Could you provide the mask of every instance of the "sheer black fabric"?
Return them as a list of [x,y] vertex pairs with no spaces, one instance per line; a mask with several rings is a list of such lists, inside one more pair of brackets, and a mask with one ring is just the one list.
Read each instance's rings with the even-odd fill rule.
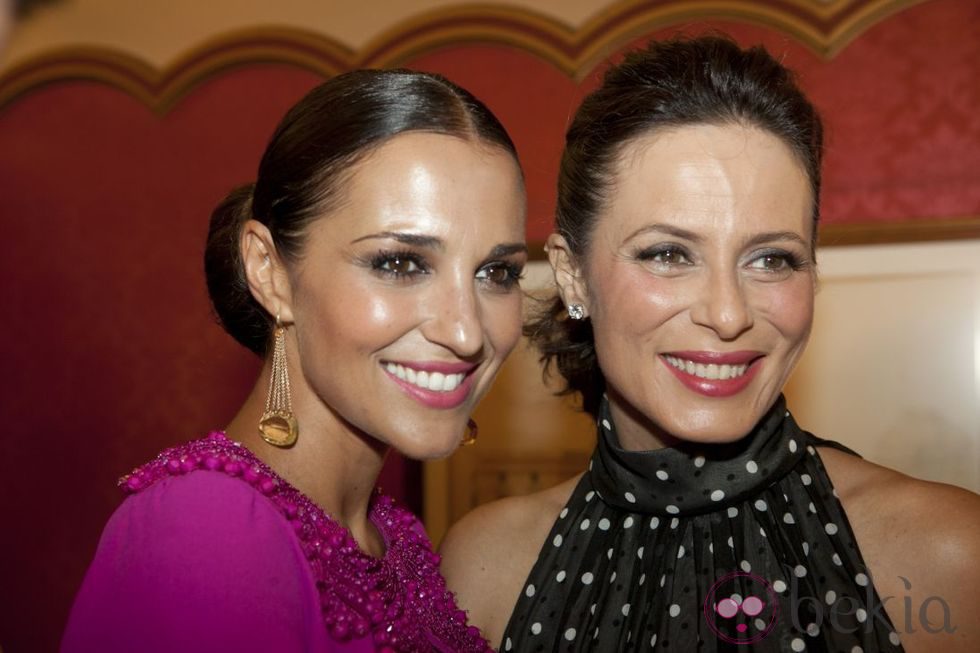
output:
[[815,446],[829,444],[799,429],[781,398],[750,435],[731,445],[701,445],[699,449],[668,448],[641,453],[620,449],[607,405],[603,404],[598,422],[598,445],[588,469],[554,525],[514,609],[501,644],[502,651],[648,651],[709,652],[722,651],[831,651],[849,653],[902,650],[900,639],[883,608]]

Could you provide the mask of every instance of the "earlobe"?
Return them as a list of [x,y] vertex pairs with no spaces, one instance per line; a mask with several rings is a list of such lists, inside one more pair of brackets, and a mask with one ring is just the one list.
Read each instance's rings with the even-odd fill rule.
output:
[[255,220],[248,220],[243,227],[240,242],[244,272],[249,289],[253,296],[272,317],[278,316],[286,324],[293,322],[291,310],[291,297],[288,276],[276,250],[271,234],[266,226]]
[[565,238],[558,234],[552,234],[547,240],[546,249],[554,274],[559,293],[566,307],[581,306],[583,310],[583,317],[589,314],[588,292],[584,277],[582,268],[576,256],[569,246]]

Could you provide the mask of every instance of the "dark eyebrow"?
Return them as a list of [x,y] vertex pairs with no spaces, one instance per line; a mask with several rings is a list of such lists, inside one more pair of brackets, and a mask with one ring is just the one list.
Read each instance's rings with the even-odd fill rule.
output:
[[495,246],[491,251],[488,258],[493,258],[504,257],[515,254],[529,252],[525,243],[507,243]]
[[[627,238],[627,242],[640,235],[650,232],[660,232],[696,243],[703,242],[703,237],[696,233],[670,225],[657,223],[642,227],[634,232]],[[744,243],[742,247],[749,247],[769,242],[788,240],[796,242],[805,247],[810,247],[805,239],[795,232],[789,231],[780,231],[776,232],[766,232],[754,235]]]
[[698,243],[702,242],[704,238],[693,232],[670,225],[658,223],[654,223],[640,228],[635,231],[627,237],[626,242],[627,242],[640,235],[650,232],[658,232]]
[[404,244],[433,249],[444,249],[443,241],[436,237],[401,232],[385,231],[360,237],[350,243],[353,244],[367,240],[374,239],[391,239]]
[[[386,231],[364,236],[354,240],[351,244],[373,239],[391,239],[404,244],[426,248],[444,250],[445,246],[442,240],[436,237],[400,232]],[[506,243],[495,246],[491,251],[488,258],[503,257],[518,253],[527,253],[528,249],[525,243]]]
[[770,242],[787,240],[795,242],[804,247],[809,247],[809,243],[797,233],[790,231],[782,231],[778,232],[767,232],[758,234],[748,239],[744,247],[749,247]]

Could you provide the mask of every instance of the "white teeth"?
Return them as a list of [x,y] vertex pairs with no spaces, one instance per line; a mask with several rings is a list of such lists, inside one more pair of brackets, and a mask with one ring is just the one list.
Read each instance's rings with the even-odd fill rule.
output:
[[746,371],[749,365],[709,364],[695,363],[695,362],[671,356],[665,356],[665,358],[670,365],[680,370],[697,377],[710,380],[724,380],[736,378],[742,376]]
[[444,390],[443,384],[445,379],[445,375],[439,372],[435,372],[430,375],[429,382],[428,386],[430,390],[440,391]]
[[446,375],[445,380],[443,383],[443,390],[447,392],[454,390],[458,387],[462,380],[463,376],[462,374],[449,374],[451,375]]
[[427,390],[441,392],[449,392],[455,390],[461,383],[465,375],[461,373],[449,374],[438,372],[417,371],[413,369],[389,362],[385,365],[387,371],[402,380]]

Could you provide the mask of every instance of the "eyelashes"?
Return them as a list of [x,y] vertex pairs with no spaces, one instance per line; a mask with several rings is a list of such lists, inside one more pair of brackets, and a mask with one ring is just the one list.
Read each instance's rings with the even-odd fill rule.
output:
[[[743,266],[748,269],[773,274],[785,274],[806,269],[811,265],[810,260],[791,251],[781,248],[767,248],[762,250],[751,252]],[[686,268],[696,266],[697,260],[687,247],[674,243],[662,243],[637,251],[632,257],[638,261],[649,264],[657,269],[668,272],[681,272]]]
[[808,259],[805,259],[789,251],[781,249],[768,249],[754,254],[750,262],[749,267],[756,269],[772,272],[799,271],[808,267],[810,263]]
[[505,261],[496,261],[485,264],[478,270],[476,277],[502,289],[508,290],[518,285],[523,275],[523,267],[513,263]]
[[638,251],[633,257],[640,261],[654,263],[660,266],[669,267],[688,265],[692,264],[692,258],[686,248],[677,244],[669,243],[663,243]]
[[380,250],[370,260],[370,266],[372,270],[386,277],[402,279],[430,273],[430,269],[423,257],[409,250],[394,251]]
[[[422,255],[410,250],[381,250],[373,255],[368,262],[372,271],[383,277],[401,281],[409,281],[432,273],[432,267]],[[518,285],[523,275],[523,266],[509,261],[497,260],[484,263],[476,272],[475,278],[497,289],[509,290]]]

